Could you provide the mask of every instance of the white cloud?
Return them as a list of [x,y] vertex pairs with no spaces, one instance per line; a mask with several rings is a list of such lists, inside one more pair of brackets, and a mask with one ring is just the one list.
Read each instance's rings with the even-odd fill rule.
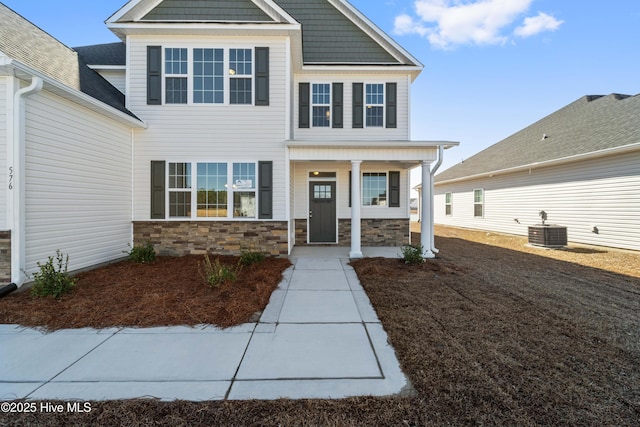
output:
[[540,12],[537,16],[533,17],[524,18],[524,25],[521,26],[515,29],[514,34],[521,37],[528,37],[547,31],[555,31],[565,22],[547,14]]
[[[394,34],[417,34],[427,38],[434,47],[448,49],[459,45],[472,44],[476,45],[503,44],[507,42],[511,36],[513,25],[518,19],[528,11],[534,0],[414,0],[416,14],[415,18],[406,14],[396,17]],[[522,37],[527,37],[543,31],[555,30],[563,23],[548,14],[540,13],[536,17],[526,18],[523,25],[517,28],[515,34]]]

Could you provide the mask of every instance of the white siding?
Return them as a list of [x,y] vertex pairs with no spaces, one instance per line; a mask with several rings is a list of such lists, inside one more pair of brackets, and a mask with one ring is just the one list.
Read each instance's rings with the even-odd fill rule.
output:
[[126,73],[124,69],[122,70],[96,70],[100,75],[112,85],[125,95],[126,93]]
[[[295,197],[292,201],[295,219],[305,219],[308,215],[309,173],[314,171],[329,172],[336,172],[337,176],[336,194],[337,200],[337,213],[339,219],[351,218],[351,209],[349,205],[349,173],[352,163],[342,162],[329,163],[297,162],[292,167],[292,172],[295,188]],[[410,218],[407,204],[408,198],[408,171],[403,169],[399,165],[395,168],[393,163],[372,163],[362,162],[361,167],[361,172],[379,172],[400,171],[400,207],[361,207],[361,215],[362,219],[383,218],[391,219]]]
[[[346,75],[327,73],[326,75],[320,74],[315,75],[311,74],[296,75],[294,87],[294,119],[293,124],[295,140],[409,140],[409,80],[406,75],[390,74],[374,74]],[[343,106],[344,113],[343,118],[344,127],[340,129],[329,128],[317,128],[299,129],[299,82],[320,83],[344,83]],[[391,129],[377,127],[352,129],[352,83],[393,83],[397,83],[397,128]]]
[[[527,226],[540,223],[539,212],[543,209],[548,215],[548,223],[568,226],[568,239],[572,242],[640,250],[640,152],[633,153],[532,170],[470,181],[436,186],[435,207],[435,223],[502,232],[527,236]],[[485,192],[484,218],[473,218],[473,192],[474,188],[483,188]],[[453,192],[453,215],[445,216],[444,197],[445,192]],[[598,234],[592,232],[592,226],[598,227]]]
[[[196,37],[172,37],[168,38],[132,36],[130,40],[130,80],[128,106],[136,115],[149,124],[149,129],[135,130],[134,155],[134,220],[148,220],[150,216],[150,164],[151,160],[185,161],[273,161],[273,196],[273,220],[287,220],[285,192],[288,191],[285,173],[286,105],[285,92],[286,82],[286,39],[282,37],[244,38]],[[270,106],[230,105],[172,105],[152,106],[146,105],[146,45],[161,45],[167,47],[201,47],[248,48],[257,46],[270,48]]]
[[7,230],[7,208],[8,186],[7,179],[8,175],[7,152],[7,142],[8,86],[10,79],[5,77],[0,77],[0,169],[3,173],[0,173],[0,230]]
[[43,91],[27,98],[26,126],[26,268],[29,273],[36,271],[36,262],[44,262],[59,249],[70,256],[69,269],[74,270],[121,257],[131,241],[131,132],[130,128],[47,92]]

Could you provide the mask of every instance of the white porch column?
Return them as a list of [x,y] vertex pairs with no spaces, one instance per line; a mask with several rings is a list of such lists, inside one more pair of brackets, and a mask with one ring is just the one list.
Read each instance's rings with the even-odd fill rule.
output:
[[351,245],[350,258],[362,258],[363,256],[361,249],[361,191],[360,168],[362,161],[351,161],[352,166],[351,193]]
[[431,206],[423,206],[428,203],[432,204],[433,185],[430,168],[431,161],[422,161],[422,187],[421,192],[422,204],[422,208],[420,212],[421,236],[421,244],[423,248],[423,254],[424,258],[434,258],[435,256],[432,250],[433,223],[431,218],[432,214]]

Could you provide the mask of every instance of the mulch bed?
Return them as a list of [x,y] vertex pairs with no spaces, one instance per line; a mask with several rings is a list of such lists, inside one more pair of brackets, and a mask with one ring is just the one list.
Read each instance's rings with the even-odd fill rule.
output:
[[[154,263],[142,264],[123,261],[78,274],[76,286],[71,293],[64,295],[60,299],[32,297],[28,291],[11,294],[0,300],[0,323],[46,328],[50,330],[87,327],[100,328],[125,326],[140,327],[210,324],[226,327],[248,322],[254,313],[262,311],[268,302],[271,294],[281,281],[283,271],[291,265],[288,259],[278,258],[267,258],[261,263],[241,267],[237,281],[214,288],[207,285],[200,272],[204,256],[189,255],[182,257],[159,257]],[[220,257],[221,263],[235,268],[239,261],[239,257]]]

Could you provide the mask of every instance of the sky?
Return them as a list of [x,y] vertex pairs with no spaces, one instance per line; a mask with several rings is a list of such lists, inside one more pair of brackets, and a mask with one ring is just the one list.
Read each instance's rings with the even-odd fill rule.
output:
[[[637,0],[586,0],[350,0],[352,4],[422,63],[425,69],[413,84],[411,96],[411,140],[458,141],[461,146],[446,150],[440,172],[511,135],[585,95],[620,93],[632,95],[640,94],[640,5]],[[127,0],[0,0],[6,5],[70,47],[119,41],[104,25],[104,21],[125,4]],[[412,171],[412,186],[419,183],[419,169]]]

